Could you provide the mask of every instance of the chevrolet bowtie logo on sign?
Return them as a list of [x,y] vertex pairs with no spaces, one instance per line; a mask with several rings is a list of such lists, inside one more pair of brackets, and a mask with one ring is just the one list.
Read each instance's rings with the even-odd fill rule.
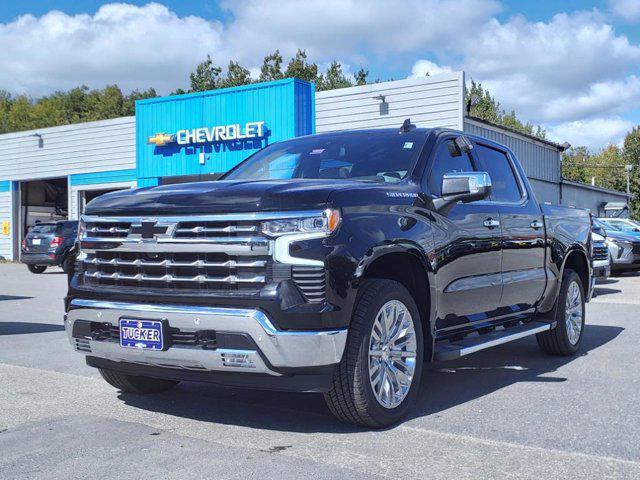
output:
[[255,122],[248,122],[244,124],[232,124],[221,126],[206,127],[180,130],[174,134],[158,133],[152,136],[148,137],[147,143],[152,144],[158,147],[176,143],[179,145],[185,145],[203,143],[209,143],[240,140],[247,139],[260,138],[265,136],[264,121],[259,121]]
[[165,146],[171,143],[175,143],[176,139],[175,140],[175,135],[171,135],[163,133],[159,133],[155,135],[150,137],[149,136],[147,143],[150,144],[154,144],[157,146]]

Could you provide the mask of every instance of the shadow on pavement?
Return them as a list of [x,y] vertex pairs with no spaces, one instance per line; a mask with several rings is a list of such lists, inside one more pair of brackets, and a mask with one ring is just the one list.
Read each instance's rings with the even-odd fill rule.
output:
[[620,289],[601,287],[597,285],[596,285],[594,289],[593,296],[597,297],[605,295],[620,293],[623,291]]
[[25,322],[8,322],[0,321],[0,336],[5,335],[30,334],[35,333],[43,333],[47,332],[60,331],[64,330],[64,326],[59,324],[49,324]]
[[[147,396],[120,393],[119,397],[128,405],[138,408],[201,421],[274,430],[310,433],[316,432],[349,433],[363,430],[354,426],[342,424],[331,415],[324,402],[322,395],[234,389],[207,384],[183,383],[171,391],[159,395]],[[409,418],[422,417],[448,409],[486,395],[518,382],[564,382],[567,378],[547,376],[576,358],[602,346],[616,338],[624,329],[619,327],[589,325],[585,333],[581,353],[574,357],[549,357],[538,349],[535,339],[528,338],[479,353],[456,361],[432,364],[425,369],[418,399],[414,408],[410,411]]]
[[0,301],[20,300],[31,299],[35,297],[27,296],[5,295],[0,295]]

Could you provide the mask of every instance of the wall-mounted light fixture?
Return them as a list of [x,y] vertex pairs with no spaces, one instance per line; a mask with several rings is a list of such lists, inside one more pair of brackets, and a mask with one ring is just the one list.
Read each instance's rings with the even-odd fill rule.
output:
[[30,136],[37,137],[38,139],[38,148],[43,148],[44,144],[43,138],[41,134],[37,133],[35,133]]

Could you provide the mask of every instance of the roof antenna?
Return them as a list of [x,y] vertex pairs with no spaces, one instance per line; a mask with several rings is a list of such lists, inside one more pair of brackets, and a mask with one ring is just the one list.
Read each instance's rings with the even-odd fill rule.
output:
[[416,128],[414,124],[413,125],[408,117],[407,119],[405,119],[400,129],[400,133],[406,133]]

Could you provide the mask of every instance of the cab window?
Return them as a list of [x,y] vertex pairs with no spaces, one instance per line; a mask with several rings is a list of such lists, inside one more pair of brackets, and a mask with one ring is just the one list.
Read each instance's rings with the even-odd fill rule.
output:
[[523,194],[521,190],[511,163],[505,152],[483,145],[477,144],[474,149],[475,154],[479,157],[483,168],[490,176],[492,185],[491,190],[491,200],[498,202],[519,202],[522,198]]
[[431,193],[437,196],[441,196],[442,179],[446,173],[455,172],[472,172],[476,170],[471,159],[467,153],[461,152],[452,139],[448,139],[440,144],[437,149],[434,161],[428,177],[428,188]]

